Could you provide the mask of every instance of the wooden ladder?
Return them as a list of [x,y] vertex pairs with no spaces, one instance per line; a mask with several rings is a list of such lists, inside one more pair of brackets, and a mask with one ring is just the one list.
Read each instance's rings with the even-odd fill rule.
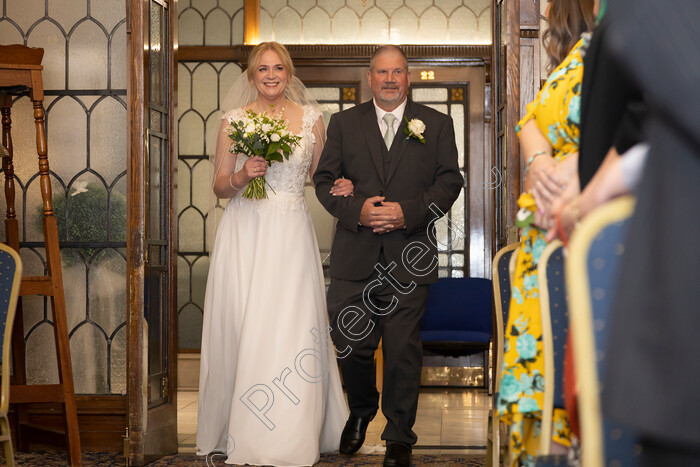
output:
[[59,380],[59,384],[26,385],[25,351],[21,297],[19,303],[12,336],[14,381],[10,391],[10,403],[16,404],[17,420],[17,444],[20,451],[29,449],[28,435],[50,431],[45,428],[29,425],[26,403],[60,403],[63,408],[68,464],[74,466],[82,466],[78,421],[68,335],[65,302],[56,218],[53,211],[43,103],[42,65],[43,49],[26,47],[22,45],[0,46],[0,101],[2,117],[2,143],[9,153],[2,162],[5,175],[5,192],[7,204],[6,231],[6,243],[19,252],[19,234],[15,208],[15,195],[11,119],[12,95],[28,92],[33,105],[38,158],[40,188],[43,204],[43,230],[47,269],[47,276],[26,276],[21,279],[20,296],[31,295],[49,296],[53,315]]

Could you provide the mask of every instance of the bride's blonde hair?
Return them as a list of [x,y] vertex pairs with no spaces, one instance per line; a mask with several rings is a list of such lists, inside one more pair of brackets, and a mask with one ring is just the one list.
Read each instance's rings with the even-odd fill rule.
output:
[[263,53],[269,50],[274,51],[279,57],[284,68],[288,75],[289,81],[294,75],[294,66],[290,54],[283,44],[273,41],[263,42],[255,46],[249,55],[248,66],[246,72],[249,80],[253,80],[253,75],[259,64]]

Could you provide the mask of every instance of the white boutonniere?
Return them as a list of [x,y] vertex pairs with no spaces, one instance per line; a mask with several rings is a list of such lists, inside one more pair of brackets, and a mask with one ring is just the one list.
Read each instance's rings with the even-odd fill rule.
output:
[[416,118],[409,120],[404,116],[405,121],[406,119],[407,125],[403,132],[407,135],[406,139],[409,139],[411,137],[415,138],[423,144],[425,144],[425,140],[423,134],[426,128],[424,122]]

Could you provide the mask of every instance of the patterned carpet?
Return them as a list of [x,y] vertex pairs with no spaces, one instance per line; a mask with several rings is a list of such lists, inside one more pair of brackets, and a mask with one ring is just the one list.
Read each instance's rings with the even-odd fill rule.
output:
[[[413,457],[413,466],[454,466],[483,467],[485,463],[484,456],[475,455],[432,455],[416,453]],[[337,454],[324,454],[314,467],[347,466],[382,466],[383,455],[358,455],[350,457]],[[29,453],[16,453],[15,460],[17,466],[36,466],[49,467],[66,465],[65,453],[50,451],[36,451]],[[189,454],[181,454],[165,457],[147,465],[155,467],[186,466],[200,467],[221,466],[225,465],[222,458],[218,458],[208,464],[204,458]],[[102,467],[125,466],[124,457],[120,453],[104,452],[83,452],[83,466],[88,467],[98,466]],[[4,453],[0,458],[0,465],[4,465]]]

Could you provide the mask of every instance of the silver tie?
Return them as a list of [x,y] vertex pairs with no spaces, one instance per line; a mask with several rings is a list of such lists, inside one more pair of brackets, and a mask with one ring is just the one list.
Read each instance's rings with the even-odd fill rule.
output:
[[390,149],[392,143],[395,136],[394,126],[394,122],[396,118],[392,113],[388,113],[384,115],[383,120],[387,125],[387,129],[384,135],[384,141],[386,145],[387,149]]

